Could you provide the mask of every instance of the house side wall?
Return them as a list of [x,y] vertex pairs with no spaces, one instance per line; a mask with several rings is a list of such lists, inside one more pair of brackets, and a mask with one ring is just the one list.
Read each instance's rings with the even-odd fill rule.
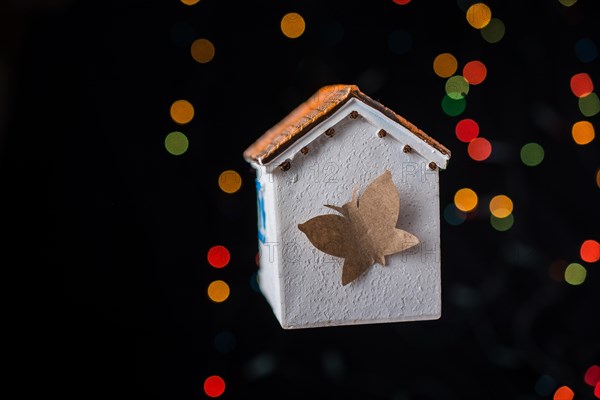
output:
[[281,320],[281,291],[279,266],[281,257],[279,246],[277,245],[280,240],[278,236],[278,223],[276,194],[274,177],[271,173],[270,168],[265,166],[253,165],[256,170],[257,220],[257,224],[259,252],[259,265],[258,280],[261,291],[271,306],[276,317]]

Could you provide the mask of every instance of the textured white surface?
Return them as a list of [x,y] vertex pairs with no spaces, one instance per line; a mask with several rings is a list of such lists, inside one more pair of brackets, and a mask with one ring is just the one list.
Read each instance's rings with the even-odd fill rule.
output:
[[[430,171],[427,166],[432,159],[445,166],[430,146],[421,146],[411,132],[386,125],[389,119],[360,102],[349,102],[332,117],[313,129],[297,147],[307,145],[310,151],[305,156],[296,149],[291,147],[275,165],[286,159],[291,159],[291,168],[287,171],[271,167],[258,167],[257,172],[263,185],[267,223],[266,243],[261,245],[259,284],[280,323],[285,329],[435,319],[440,317],[441,309],[438,170]],[[368,183],[385,171],[389,169],[400,194],[400,212],[397,227],[416,235],[420,241],[419,245],[401,253],[386,257],[387,266],[373,265],[360,277],[348,285],[342,287],[341,274],[343,259],[327,255],[315,248],[298,228],[298,224],[318,215],[335,212],[323,204],[342,205],[350,200],[353,187],[358,186],[360,195]],[[321,134],[332,125],[336,133],[332,138]],[[407,153],[402,151],[405,144],[420,150]],[[360,113],[356,120],[347,117],[352,109]],[[383,127],[389,134],[381,139],[376,133]]]

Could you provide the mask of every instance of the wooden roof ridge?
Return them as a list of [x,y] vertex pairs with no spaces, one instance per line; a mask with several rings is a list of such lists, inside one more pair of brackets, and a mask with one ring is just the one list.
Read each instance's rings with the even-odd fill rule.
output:
[[329,85],[321,88],[308,99],[293,110],[279,122],[262,135],[244,151],[243,156],[247,161],[262,164],[267,164],[284,151],[315,126],[330,116],[351,98],[356,98],[385,115],[392,120],[402,125],[417,137],[441,153],[450,157],[451,151],[407,120],[382,104],[366,95],[355,85]]

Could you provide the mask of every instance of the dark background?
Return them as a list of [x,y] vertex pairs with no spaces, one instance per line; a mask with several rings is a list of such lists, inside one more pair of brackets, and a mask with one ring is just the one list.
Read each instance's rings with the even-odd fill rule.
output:
[[[489,44],[465,20],[466,2],[414,0],[404,7],[389,1],[279,1],[233,2],[205,0],[190,8],[177,1],[139,1],[9,0],[0,5],[0,142],[3,225],[6,232],[4,257],[7,331],[16,335],[6,346],[18,354],[10,368],[26,378],[20,389],[24,394],[36,389],[47,395],[72,398],[204,399],[203,379],[217,373],[227,382],[223,399],[252,399],[267,396],[290,399],[551,399],[556,388],[568,384],[577,399],[593,399],[593,389],[582,380],[587,367],[600,362],[600,266],[579,259],[579,247],[585,239],[598,239],[600,191],[595,181],[600,159],[598,139],[583,147],[573,143],[570,125],[584,118],[600,128],[598,116],[583,118],[568,84],[573,73],[588,72],[599,86],[598,59],[583,64],[573,51],[578,38],[590,37],[599,45],[597,3],[581,0],[568,9],[556,1],[488,2],[494,15],[506,24],[506,35],[499,43]],[[265,299],[253,286],[257,245],[254,172],[241,156],[245,147],[324,84],[353,83],[452,149],[452,160],[440,180],[441,207],[448,205],[459,187],[472,187],[483,199],[478,211],[458,227],[442,221],[442,316],[440,320],[282,331]],[[433,58],[444,51],[456,55],[460,70],[467,61],[481,59],[488,67],[488,78],[469,92],[466,111],[460,117],[448,117],[440,107],[445,80],[433,74]],[[465,117],[477,119],[483,135],[495,145],[491,158],[483,162],[472,161],[454,134],[455,122]],[[505,233],[492,229],[485,200],[502,192],[514,200],[515,225]],[[294,41],[283,36],[278,25],[284,13],[299,12],[308,24],[304,35]],[[170,103],[183,97],[197,109],[193,122],[178,127],[169,117]],[[192,39],[209,38],[217,49],[213,62],[197,64],[188,52]],[[532,140],[544,146],[546,157],[538,167],[526,167],[519,159],[520,146]],[[573,261],[587,267],[587,280],[577,287],[551,277]],[[182,130],[190,140],[189,150],[177,158],[164,149],[164,137],[173,130]],[[244,180],[240,192],[226,195],[216,184],[219,174],[228,168],[238,171]],[[229,247],[232,262],[221,271],[208,266],[207,250],[216,243]],[[207,285],[219,278],[231,286],[231,297],[222,304],[211,303],[206,294]],[[396,54],[387,41],[397,29],[410,32],[413,42],[407,54]]]

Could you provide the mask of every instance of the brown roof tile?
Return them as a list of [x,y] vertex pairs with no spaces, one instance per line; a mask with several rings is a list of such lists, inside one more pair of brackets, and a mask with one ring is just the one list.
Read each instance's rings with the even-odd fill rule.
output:
[[268,130],[243,152],[243,156],[247,161],[262,164],[267,164],[315,126],[330,116],[351,98],[356,98],[375,109],[381,112],[389,118],[405,127],[416,136],[443,154],[449,157],[451,153],[448,149],[404,118],[361,92],[356,85],[330,85],[322,88],[295,109],[274,126]]

